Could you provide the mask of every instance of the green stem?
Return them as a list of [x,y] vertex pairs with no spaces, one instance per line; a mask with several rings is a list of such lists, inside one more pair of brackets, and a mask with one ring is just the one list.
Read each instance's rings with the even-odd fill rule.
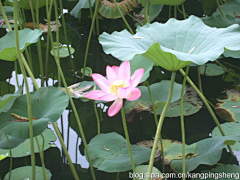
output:
[[[182,159],[183,157],[182,162],[182,173],[185,174],[186,172],[186,166],[185,149],[185,134],[184,117],[184,111],[183,107],[184,108],[183,104],[184,100],[184,94],[185,90],[186,82],[187,75],[189,71],[189,66],[187,66],[186,73],[183,80],[181,94],[180,108],[181,114],[180,118],[181,120],[181,126],[182,142]],[[185,178],[187,177],[183,176],[183,180],[187,179]]]
[[41,149],[40,146],[37,136],[36,135],[35,140],[36,140],[39,151],[40,158],[42,166],[44,180],[47,180],[47,178],[45,166],[43,154],[44,150],[43,152],[44,149]]
[[13,164],[12,159],[13,161],[12,154],[12,153],[10,141],[7,134],[5,133],[4,133],[7,139],[9,149],[10,157],[10,161],[9,174],[9,180],[11,180],[12,164]]
[[[65,17],[63,11],[63,7],[62,0],[60,0],[60,6],[62,17],[62,23],[64,35],[65,41],[66,42],[69,54],[71,54],[69,43],[67,34],[67,30],[65,21]],[[74,76],[76,71],[75,69],[74,62],[71,55],[69,57],[71,65],[73,72]]]
[[131,27],[130,26],[122,13],[122,12],[119,7],[119,6],[116,1],[117,0],[113,0],[113,1],[115,4],[115,5],[117,8],[124,22],[128,29],[131,33],[131,34],[135,34],[134,33]]
[[20,85],[19,86],[18,74],[17,61],[14,61],[15,75],[16,80],[17,84],[18,89]]
[[[68,95],[72,109],[76,118],[77,123],[82,140],[83,144],[85,148],[86,153],[90,167],[90,169],[92,177],[93,180],[97,180],[96,179],[93,167],[91,160],[89,151],[87,145],[87,143],[82,126],[80,120],[76,107],[73,101],[68,87],[63,73],[61,67],[57,58],[58,58],[55,53],[55,51],[53,51],[54,53],[54,58],[58,68],[58,70],[61,76],[62,81]],[[52,46],[53,48],[53,39],[51,31],[50,33],[50,38]]]
[[130,17],[142,26],[145,25],[143,24],[137,19],[130,14],[127,15]]
[[[148,174],[151,174],[153,166],[155,156],[156,152],[156,149],[158,145],[159,139],[161,132],[163,123],[165,116],[166,113],[172,98],[174,83],[176,75],[176,72],[172,72],[171,78],[171,82],[169,92],[167,101],[164,107],[160,117],[156,132],[154,140],[154,142],[150,158],[149,166],[148,170]],[[150,180],[150,178],[146,179],[149,180]]]
[[226,17],[226,16],[223,11],[220,5],[219,0],[216,0],[217,6],[221,14],[225,19]]
[[97,131],[99,135],[100,133],[100,121],[97,109],[95,101],[91,101],[93,102],[93,105],[96,117],[97,121]]
[[99,0],[96,0],[96,4],[94,14],[92,20],[91,26],[89,34],[86,48],[84,60],[83,71],[82,78],[84,77],[85,73],[86,66],[87,62],[87,60],[89,49],[90,44],[93,31],[94,27],[95,19],[96,21],[96,16],[98,12]]
[[[155,120],[156,126],[158,126],[158,122],[156,110],[154,103],[154,101],[149,85],[148,81],[145,81],[148,88],[148,90],[151,100],[153,110],[154,114],[154,118]],[[164,174],[165,170],[165,161],[164,152],[162,138],[160,133],[160,141],[161,153],[163,161],[162,163],[163,163],[162,171]]]
[[5,21],[5,25],[6,24],[9,31],[12,31],[12,29],[10,25],[7,17],[2,5],[2,3],[0,0],[0,9],[2,13],[2,15]]
[[150,1],[146,0],[145,1],[144,14],[145,24],[148,23],[150,23],[148,13],[149,15],[149,2]]
[[[182,6],[182,13],[184,17],[184,19],[187,19],[187,13],[186,15],[184,4],[180,5]],[[181,12],[181,11],[180,10],[180,12]]]
[[175,5],[174,8],[174,18],[177,19],[177,5]]
[[[90,9],[90,16],[91,16],[91,20],[93,20],[93,10],[92,11],[91,0],[88,0],[89,6],[90,8],[89,9]],[[95,28],[93,27],[93,34],[95,35],[97,33],[95,33]],[[93,25],[94,26],[94,25]]]
[[172,7],[173,6],[169,5],[169,20],[172,16]]
[[[19,43],[18,30],[18,24],[16,23],[14,23],[14,29],[16,47],[17,51],[17,55],[22,73],[24,78],[25,85],[26,91],[27,105],[28,111],[29,127],[29,131],[31,150],[31,156],[32,174],[32,180],[35,180],[35,154],[34,149],[33,132],[32,117],[32,113],[30,95],[29,90],[26,73],[24,68],[23,65],[23,61],[22,56],[23,56],[19,49],[20,49]],[[17,0],[15,0],[13,1],[14,7],[14,21],[17,22],[18,12],[18,7]]]
[[[128,129],[127,127],[125,114],[124,109],[125,108],[121,107],[121,113],[123,126],[126,140],[127,140],[127,145],[130,158],[131,162],[131,164],[133,172],[135,172],[136,174],[135,166],[132,154],[130,141],[129,138]],[[134,177],[133,179],[135,180],[136,178]]]
[[200,66],[197,66],[197,72],[198,82],[198,86],[201,93],[203,93],[202,86],[201,76],[200,71]]
[[[203,95],[191,80],[187,75],[187,80],[188,82],[191,86],[197,93],[200,98],[201,98],[209,112],[213,119],[215,123],[218,127],[223,137],[224,135],[225,137],[225,134],[216,116],[213,111],[204,95]],[[185,72],[181,69],[179,70],[182,75],[185,76]],[[233,153],[232,149],[229,145],[228,147],[230,152]]]
[[63,140],[60,132],[56,124],[57,123],[54,123],[52,124],[57,135],[61,144],[63,150],[65,155],[67,158],[71,171],[75,180],[79,180],[79,178],[74,166],[73,165],[73,164],[70,157],[66,147]]

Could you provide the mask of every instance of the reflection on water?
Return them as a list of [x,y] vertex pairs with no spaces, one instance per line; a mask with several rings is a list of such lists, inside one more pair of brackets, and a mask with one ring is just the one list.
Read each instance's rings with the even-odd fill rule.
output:
[[[63,121],[63,126],[60,118],[57,122],[57,124],[61,133],[63,128],[63,137],[66,147],[68,147],[68,151],[72,161],[74,163],[80,164],[83,168],[87,168],[90,166],[89,165],[85,157],[81,155],[79,149],[79,145],[81,144],[81,140],[78,136],[76,132],[71,129],[68,124],[68,115],[69,111],[65,109],[62,115]],[[15,86],[15,89],[17,89],[17,85],[16,80],[15,71],[13,71],[12,76],[12,77],[9,81],[9,83]],[[27,78],[29,85],[29,91],[32,92],[33,92],[34,88],[31,78]],[[60,143],[57,138],[57,141],[53,143],[60,149],[60,150],[62,154],[62,148]],[[18,75],[19,84],[22,85],[23,85],[23,77],[22,75]],[[48,83],[52,87],[54,82],[55,84],[57,81],[52,82],[54,81],[51,79],[50,80],[49,78]],[[40,79],[36,79],[37,82],[39,86],[41,85],[41,81]],[[50,123],[48,127],[54,131],[54,129]],[[26,93],[25,86],[23,89],[23,93],[25,94]],[[69,139],[69,142],[66,141]]]

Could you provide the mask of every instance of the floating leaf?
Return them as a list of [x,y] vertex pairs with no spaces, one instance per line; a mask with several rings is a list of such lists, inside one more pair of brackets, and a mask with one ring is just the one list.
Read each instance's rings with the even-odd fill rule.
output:
[[17,97],[20,96],[23,88],[21,85],[20,87],[17,92],[16,92],[13,94],[5,94],[4,96],[0,97],[0,113],[3,112],[4,112],[8,111]]
[[[227,136],[238,135],[240,134],[239,130],[240,128],[240,123],[236,122],[226,122],[228,123],[221,124],[221,126],[224,132]],[[217,137],[222,136],[221,132],[220,132],[218,127],[215,127],[213,131],[212,132],[212,137]],[[235,143],[235,144],[231,146],[232,149],[238,151],[240,151],[240,143],[238,142]]]
[[[30,95],[32,108],[33,126],[33,136],[36,136],[40,134],[47,128],[48,122],[54,123],[58,120],[62,113],[64,109],[68,106],[69,100],[67,94],[64,92],[59,90],[59,88],[53,87],[43,87],[31,94]],[[2,112],[0,115],[0,128],[6,133],[14,137],[22,139],[29,139],[29,125],[27,117],[28,117],[28,112],[26,94],[17,98],[14,103],[10,110],[6,112]],[[16,118],[15,116],[20,116],[20,118]]]
[[[148,172],[148,169],[149,165],[139,165],[141,166],[137,166],[136,169],[136,174],[140,177],[134,176],[138,179],[136,180],[147,180],[147,176],[146,176]],[[157,168],[153,166],[152,170],[152,174],[156,176],[150,177],[153,178],[159,178],[163,175],[162,174]],[[132,178],[134,177],[131,177],[131,173],[132,175],[131,171],[129,174],[130,178]]]
[[[110,133],[104,134],[100,134],[91,139],[90,143],[88,145],[90,155],[93,166],[97,168],[102,171],[109,172],[120,172],[127,171],[132,169],[131,164],[130,157],[128,152],[127,143],[125,139],[120,135],[114,132]],[[139,165],[144,162],[148,161],[150,158],[151,150],[147,148],[134,145],[131,145],[131,148],[135,165]]]
[[[142,111],[148,111],[153,113],[152,104],[148,89],[146,86],[138,86],[138,87],[141,91],[141,97],[138,99],[134,101],[126,101],[125,106],[124,104],[125,113],[126,111],[127,120],[131,122],[134,118],[136,113],[138,113]],[[161,110],[164,106],[167,99],[169,93],[170,81],[168,80],[164,80],[159,83],[155,83],[151,85],[150,84],[150,89],[153,96],[154,104],[155,107],[157,111],[157,114],[161,113]],[[182,85],[177,83],[174,83],[173,95],[172,98],[171,102],[175,101],[180,98]]]
[[[101,15],[106,18],[114,19],[119,18],[121,17],[121,13],[120,15],[119,11],[114,2],[107,0],[102,0],[101,2],[100,0],[99,8],[98,10]],[[129,13],[131,11],[136,7],[138,6],[138,0],[122,0],[124,1],[117,2],[117,4],[120,9],[122,14],[125,15]]]
[[[65,58],[69,56],[70,55],[72,55],[75,51],[76,50],[72,47],[69,47],[70,51],[71,54],[69,54],[69,51],[67,46],[62,46],[60,47],[59,48],[59,57],[61,58]],[[52,50],[50,51],[51,55],[55,56],[54,55],[54,52],[56,56],[58,56],[58,52],[57,49]]]
[[201,19],[191,15],[188,19],[179,21],[175,19],[170,19],[164,24],[159,23],[147,24],[137,29],[137,33],[133,35],[126,30],[119,32],[113,32],[112,35],[105,33],[101,34],[99,39],[106,54],[111,54],[115,57],[123,61],[131,59],[137,54],[141,54],[158,65],[170,71],[175,71],[188,65],[192,62],[201,65],[209,61],[214,61],[223,53],[225,48],[231,50],[240,50],[240,43],[239,45],[240,38],[239,33],[240,29],[238,25],[233,25],[227,28],[220,29],[212,28],[204,24]]
[[[222,154],[222,150],[226,147],[225,141],[232,140],[236,141],[240,141],[240,135],[236,136],[225,136],[210,138],[199,141],[195,143],[196,145],[195,155],[188,159],[186,159],[186,170],[187,172],[191,171],[195,169],[201,164],[209,165],[213,165],[217,163],[220,159]],[[174,172],[178,173],[182,172],[182,160],[176,159],[178,160],[172,160],[170,164],[170,166],[174,171]]]
[[198,180],[202,179],[209,180],[217,180],[215,179],[222,180],[234,180],[239,179],[240,169],[240,167],[236,165],[232,165],[228,164],[229,165],[221,165],[217,167],[210,170],[205,170],[200,172],[202,173],[198,173],[198,177],[200,178],[195,178],[192,180]]
[[232,89],[226,91],[227,97],[227,99],[223,100],[218,100],[219,103],[217,105],[215,109],[217,114],[223,119],[227,121],[240,121],[239,116],[240,118],[240,92]]
[[[17,58],[17,53],[16,48],[14,31],[11,31],[1,38],[0,39],[0,59],[10,61],[15,61]],[[19,32],[19,43],[20,51],[23,52],[26,48],[29,45],[38,41],[38,37],[41,36],[41,35],[43,31],[38,29],[32,30],[27,28],[25,29],[17,31]]]
[[201,65],[200,68],[200,72],[202,75],[211,76],[216,76],[221,75],[225,73],[224,69],[220,66],[217,65],[213,63],[208,63],[204,65]]
[[[84,8],[90,8],[89,4],[89,0],[81,0],[81,2],[80,0],[72,10],[70,13],[70,15],[75,16],[73,17],[78,18],[82,17],[80,15],[80,10]],[[91,6],[92,8],[95,2],[95,0],[90,0],[91,4]]]
[[[22,140],[25,141],[16,147],[12,148],[12,156],[15,157],[20,157],[29,156],[31,153],[31,148],[30,139]],[[51,142],[56,141],[56,137],[53,131],[49,129],[46,129],[42,134],[44,138],[44,150],[45,150],[51,147]],[[43,139],[41,135],[37,135],[39,136],[36,136],[38,140],[40,148],[41,151],[43,147],[42,148],[43,143]],[[39,151],[38,144],[37,146],[36,138],[34,138],[34,149],[35,153],[38,153]],[[0,154],[9,153],[9,150],[7,149],[0,149]]]
[[[196,91],[190,86],[186,86],[186,92],[183,98],[183,115],[186,116],[191,115],[198,112],[201,108],[202,108],[203,104],[199,97],[198,96]],[[171,103],[170,103],[169,107],[165,116],[168,117],[177,117],[181,115],[180,108],[180,99]]]
[[[87,76],[91,77],[92,71],[93,70],[89,67],[85,67],[85,71],[84,75]],[[83,73],[84,69],[83,67],[81,70],[81,73]]]
[[0,154],[0,161],[6,158],[7,156],[8,158],[8,154]]
[[[12,170],[11,173],[11,180],[31,180],[32,178],[32,167],[30,166],[22,166],[24,167],[20,167]],[[43,180],[44,178],[43,171],[42,167],[36,166],[35,169],[35,180]],[[47,180],[50,180],[52,175],[51,176],[51,172],[47,169],[45,169],[47,178]],[[4,180],[9,180],[9,173],[7,173],[4,178]]]

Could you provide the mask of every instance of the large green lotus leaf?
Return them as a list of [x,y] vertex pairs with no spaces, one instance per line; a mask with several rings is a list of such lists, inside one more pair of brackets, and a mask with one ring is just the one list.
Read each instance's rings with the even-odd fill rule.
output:
[[218,100],[219,102],[216,107],[215,109],[217,114],[223,119],[227,121],[240,121],[240,92],[233,89],[231,89],[226,91],[227,97],[227,99],[223,100]]
[[[91,139],[90,143],[88,145],[90,155],[93,166],[97,168],[102,171],[109,172],[120,172],[127,171],[132,169],[131,164],[130,157],[128,152],[127,143],[125,139],[120,135],[114,132],[110,133],[104,134],[100,134]],[[144,162],[149,161],[151,153],[151,149],[139,146],[133,145],[131,145],[131,149],[133,156],[133,158],[135,165],[139,165]]]
[[[22,0],[18,2],[19,7],[23,8],[24,9],[28,10],[32,9],[30,7],[29,0]],[[40,8],[46,5],[46,1],[42,0],[41,0],[39,1],[38,2],[38,8]],[[36,9],[36,2],[35,0],[31,0],[32,5],[33,9]],[[13,0],[7,0],[7,4],[10,5],[14,6],[13,5]],[[50,4],[50,1],[47,2]]]
[[[89,4],[89,0],[81,0],[81,2],[80,0],[72,10],[70,13],[70,15],[75,16],[73,17],[78,18],[82,17],[80,15],[80,10],[84,8],[90,8]],[[93,7],[95,0],[90,0],[91,4],[91,7]]]
[[200,180],[200,178],[201,177],[202,177],[201,179],[210,180],[217,180],[215,179],[222,180],[235,180],[239,179],[240,169],[240,167],[236,165],[232,165],[228,164],[229,165],[221,165],[217,167],[210,170],[205,170],[200,172],[202,173],[198,173],[198,176],[199,178],[194,178],[191,180]]
[[[31,150],[30,139],[26,139],[25,141],[16,147],[14,148],[12,148],[12,157],[20,157],[29,156],[31,154]],[[51,142],[56,141],[56,137],[53,131],[49,129],[46,129],[42,134],[44,138],[44,150],[45,150],[51,147]],[[36,136],[38,140],[40,148],[41,151],[43,147],[43,140],[41,135],[37,135],[39,136]],[[36,140],[36,138],[34,138],[34,149],[35,153],[38,153],[39,151],[38,146]],[[9,150],[5,149],[0,149],[0,154],[4,154],[9,153]]]
[[[191,86],[186,86],[186,92],[183,98],[184,102],[183,103],[183,115],[186,116],[191,115],[198,112],[201,109],[203,105],[202,101],[201,101],[196,92]],[[180,99],[175,101],[171,103],[170,103],[169,107],[165,116],[168,117],[177,117],[181,115],[180,108]]]
[[172,5],[179,5],[183,4],[186,0],[152,0],[151,3],[152,4],[157,4]]
[[[64,109],[68,106],[69,100],[67,94],[64,92],[59,90],[59,88],[53,87],[43,87],[31,94],[30,94],[32,110],[32,118],[36,118],[33,121],[33,135],[36,136],[42,133],[47,127],[48,122],[54,123],[58,120],[62,113]],[[9,111],[0,113],[0,128],[6,133],[14,137],[22,139],[29,139],[29,122],[21,122],[21,119],[14,117],[12,113],[18,116],[22,117],[27,118],[28,116],[27,102],[26,95],[24,95],[17,98],[14,103],[12,107]]]
[[[16,48],[14,31],[11,31],[1,38],[0,39],[0,59],[10,61],[14,61],[17,59],[17,55]],[[38,29],[32,30],[27,28],[25,29],[17,31],[19,32],[19,44],[21,52],[23,52],[26,48],[29,45],[38,41],[38,37],[41,36],[41,35],[43,31]]]
[[[195,143],[196,145],[196,149],[195,154],[191,155],[188,160],[187,158],[186,161],[186,170],[187,172],[191,171],[195,169],[201,164],[209,165],[213,165],[217,163],[220,159],[222,154],[222,150],[226,147],[226,144],[229,144],[229,141],[232,142],[240,141],[240,135],[237,136],[226,136],[210,138],[199,141]],[[174,172],[178,173],[182,172],[182,160],[177,159],[171,161],[170,165]]]
[[[134,101],[126,101],[124,107],[128,121],[131,121],[132,118],[134,118],[136,113],[143,111],[148,111],[153,113],[152,104],[148,89],[146,86],[138,86],[138,87],[141,91],[141,97],[138,99]],[[153,97],[155,109],[157,110],[157,114],[160,114],[162,110],[161,110],[164,106],[168,96],[169,92],[170,85],[170,81],[168,80],[164,80],[159,83],[155,83],[149,86]],[[174,83],[173,95],[172,98],[171,102],[173,102],[179,99],[181,95],[181,91],[182,85],[177,83]]]
[[[1,129],[0,132],[0,149],[9,149],[9,146],[7,138],[5,134]],[[7,135],[10,143],[10,147],[13,148],[17,146],[26,140],[24,139],[20,139]]]
[[17,97],[20,96],[23,88],[21,85],[20,87],[17,92],[16,92],[13,94],[5,94],[4,96],[0,97],[0,113],[3,112],[4,112],[8,111]]
[[[138,179],[136,180],[147,180],[147,176],[146,176],[148,172],[148,169],[149,165],[139,165],[141,166],[137,166],[136,168],[136,172],[135,176],[136,175],[135,177]],[[153,177],[157,178],[159,178],[163,175],[162,174],[157,168],[153,166],[152,171],[152,172],[155,176]],[[131,174],[132,173],[129,173],[129,177]],[[138,174],[138,178],[137,176]],[[132,178],[131,176],[130,178]]]
[[140,82],[140,83],[146,80],[147,80],[147,79],[150,75],[150,71],[152,70],[153,66],[153,62],[148,60],[147,58],[141,55],[139,55],[135,56],[130,62],[131,68],[131,74],[133,74],[136,70],[140,68],[144,68],[144,73],[142,78]]
[[[12,170],[11,173],[11,180],[32,180],[32,167],[30,166],[23,166]],[[35,180],[43,180],[44,178],[43,174],[43,170],[42,167],[36,166],[35,173]],[[47,180],[50,180],[52,175],[51,176],[51,172],[47,169],[45,169],[47,178]],[[9,177],[9,173],[7,173],[4,178],[4,180],[10,180]]]
[[221,15],[222,14],[214,13],[212,16],[208,17],[203,17],[202,19],[205,24],[211,27],[224,28],[225,28],[232,25],[233,24],[237,24],[237,23],[234,17],[230,15],[228,15],[227,13],[226,18]]
[[0,154],[0,161],[8,157],[8,154]]
[[[238,135],[240,135],[240,123],[236,122],[226,122],[228,123],[221,124],[221,126],[224,132],[227,136]],[[212,132],[212,137],[217,137],[222,136],[222,135],[218,128],[216,126]],[[235,144],[231,146],[233,150],[240,151],[240,143],[238,142],[235,143]]]
[[233,25],[227,28],[218,29],[216,28],[212,28],[204,24],[200,18],[191,15],[188,19],[180,21],[175,19],[170,19],[164,24],[159,23],[147,24],[137,29],[137,33],[133,35],[126,30],[119,32],[114,32],[111,34],[103,33],[99,39],[106,54],[110,54],[123,61],[131,59],[138,54],[142,54],[155,63],[170,71],[175,71],[193,62],[199,65],[201,65],[209,61],[214,61],[223,53],[225,48],[231,50],[240,50],[240,43],[239,45],[240,38],[239,33],[240,29],[239,25]]
[[201,65],[200,68],[200,72],[202,75],[209,76],[216,76],[221,75],[225,73],[225,71],[222,67],[217,65],[217,64],[212,63],[208,63],[204,65]]
[[120,13],[114,2],[107,0],[102,0],[100,2],[98,10],[101,15],[106,18],[113,19],[120,18],[122,13],[124,15],[125,15],[129,13],[130,11],[135,10],[133,9],[139,5],[138,0],[128,0],[118,1],[117,4],[121,12],[121,15]]

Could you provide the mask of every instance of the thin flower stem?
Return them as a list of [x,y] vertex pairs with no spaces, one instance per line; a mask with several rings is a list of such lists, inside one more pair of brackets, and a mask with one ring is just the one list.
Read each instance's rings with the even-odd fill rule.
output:
[[79,180],[79,178],[74,166],[72,162],[67,149],[64,143],[63,139],[59,130],[56,124],[57,123],[54,123],[52,124],[57,135],[61,144],[63,150],[65,155],[67,158],[71,171],[75,180]]
[[[132,154],[130,141],[129,138],[128,129],[127,127],[125,114],[124,109],[125,108],[121,107],[121,113],[123,126],[126,140],[127,140],[127,145],[130,158],[131,162],[131,164],[133,172],[135,172],[136,174],[135,167],[135,166]],[[133,179],[135,180],[136,178],[134,177]]]
[[177,19],[177,7],[179,6],[175,5],[174,6],[174,18]]
[[100,121],[97,109],[95,101],[91,101],[93,102],[93,106],[94,108],[95,114],[97,121],[97,131],[99,135],[100,133]]
[[[32,116],[32,112],[30,94],[27,79],[26,73],[23,65],[23,61],[22,56],[23,56],[19,49],[20,49],[19,43],[18,28],[18,24],[16,23],[14,23],[14,29],[15,40],[17,55],[19,62],[22,74],[23,74],[25,85],[26,90],[27,106],[28,111],[29,127],[30,144],[31,148],[31,156],[32,174],[32,180],[35,180],[35,155],[34,148],[33,133]],[[13,1],[14,7],[14,21],[17,22],[18,12],[18,4],[17,0],[15,0]]]
[[148,16],[149,12],[149,2],[150,1],[146,0],[145,1],[144,14],[145,24],[148,23],[150,23],[149,18],[149,14]]
[[[187,13],[186,15],[184,4],[182,4],[182,13],[184,17],[184,19],[187,19]],[[179,10],[181,13],[180,9]]]
[[220,5],[219,0],[216,0],[217,6],[221,14],[225,19],[226,17],[226,16],[223,11]]
[[41,149],[40,146],[37,136],[36,135],[35,140],[36,140],[39,151],[40,158],[42,166],[44,180],[47,180],[46,170],[45,166],[43,152],[44,154],[44,149]]
[[91,26],[89,34],[86,48],[84,60],[83,71],[82,78],[84,77],[85,73],[86,66],[87,62],[87,60],[89,49],[90,44],[93,31],[94,27],[94,25],[96,18],[98,12],[99,0],[96,0],[96,2],[94,14],[92,20]]
[[131,33],[131,34],[135,34],[134,33],[131,27],[130,26],[122,13],[122,12],[119,7],[119,6],[116,1],[117,0],[113,0],[113,1],[115,4],[115,5],[117,8],[124,22],[128,29]]
[[[148,88],[148,90],[151,100],[153,110],[154,114],[154,118],[155,120],[156,126],[158,126],[158,122],[156,110],[154,103],[153,97],[150,89],[148,81],[145,81]],[[164,152],[162,138],[160,133],[160,141],[161,153],[163,161],[162,163],[163,163],[162,171],[164,174],[165,170],[165,161]]]
[[[186,166],[185,149],[185,131],[184,118],[184,114],[183,109],[184,111],[183,107],[184,108],[183,104],[184,100],[184,95],[186,83],[186,79],[189,71],[189,66],[187,66],[186,71],[186,73],[183,80],[181,94],[180,106],[181,116],[180,115],[181,122],[181,126],[182,142],[182,159],[183,157],[182,162],[182,173],[185,174],[186,172]],[[183,180],[187,179],[185,178],[187,177],[183,176]]]
[[[171,82],[169,92],[167,101],[164,107],[160,117],[156,132],[154,140],[154,142],[150,158],[149,166],[148,170],[148,174],[151,174],[153,166],[155,156],[156,152],[156,149],[158,145],[159,139],[161,133],[162,127],[164,121],[165,115],[166,113],[172,98],[174,83],[176,75],[176,72],[172,72],[171,78]],[[149,178],[146,180],[150,180],[150,176]]]
[[[207,108],[215,123],[218,127],[223,137],[224,135],[225,137],[225,134],[217,118],[212,109],[208,103],[207,99],[205,97],[199,90],[187,75],[187,80],[188,82],[191,86],[197,93],[200,98],[201,98]],[[182,75],[185,76],[185,72],[181,69],[179,70]],[[228,144],[228,148],[231,153],[233,153],[232,149]]]
[[9,149],[10,157],[10,161],[9,174],[9,180],[11,180],[12,164],[13,164],[12,161],[13,157],[12,159],[12,153],[10,141],[7,134],[5,133],[4,133],[7,139]]
[[15,75],[16,80],[17,84],[18,89],[20,87],[18,78],[18,74],[17,61],[14,61]]
[[197,66],[197,72],[198,82],[198,86],[201,93],[203,93],[202,86],[201,76],[200,71],[200,66]]
[[142,26],[144,25],[137,19],[130,14],[127,15],[129,16],[138,23]]
[[172,7],[173,6],[169,5],[169,20],[172,16]]

